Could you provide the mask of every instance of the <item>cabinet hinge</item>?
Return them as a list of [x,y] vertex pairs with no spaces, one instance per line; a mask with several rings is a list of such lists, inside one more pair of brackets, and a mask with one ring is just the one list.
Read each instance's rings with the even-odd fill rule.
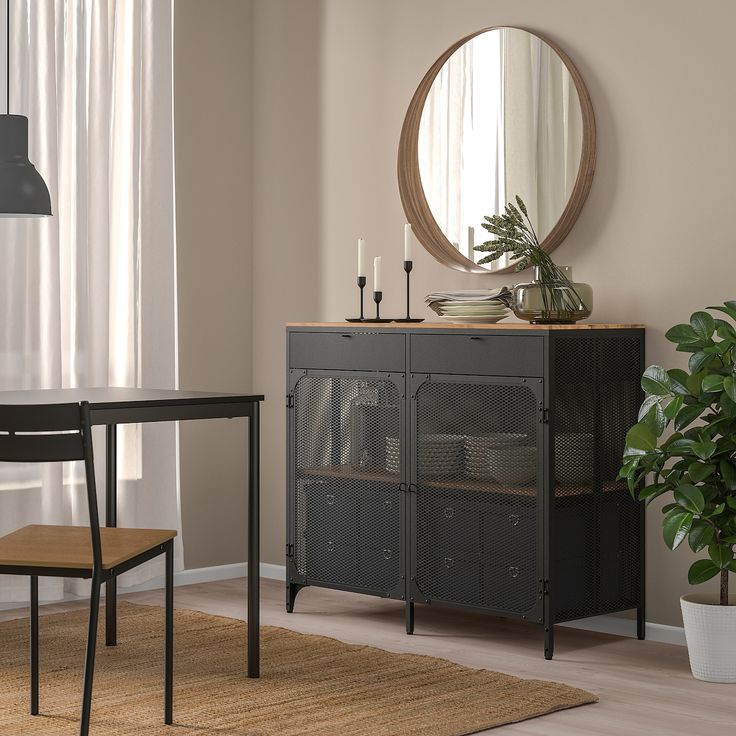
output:
[[541,409],[540,420],[541,423],[545,424],[549,423],[549,408],[546,407]]
[[294,555],[294,545],[290,543],[285,544],[285,549],[286,557],[291,559]]
[[545,579],[544,581],[543,579],[543,594],[545,595],[549,595],[550,593],[550,583],[549,579]]
[[286,395],[286,408],[293,408],[294,406],[294,395],[290,393]]

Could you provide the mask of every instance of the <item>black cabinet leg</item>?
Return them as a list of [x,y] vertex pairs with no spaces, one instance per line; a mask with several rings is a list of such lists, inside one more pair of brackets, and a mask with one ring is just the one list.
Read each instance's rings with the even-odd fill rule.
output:
[[[117,527],[117,425],[106,425],[106,527]],[[105,640],[106,646],[116,646],[117,642],[117,585],[116,580],[113,576],[105,584],[106,596],[105,619]]]
[[39,711],[39,645],[38,576],[31,576],[31,596],[30,619],[30,664],[31,686],[30,709],[31,715],[38,715]]
[[553,658],[554,650],[554,624],[546,624],[544,630],[544,655],[546,660],[550,660]]
[[406,634],[411,635],[414,633],[414,601],[406,601]]
[[640,640],[645,640],[646,636],[646,630],[645,609],[644,605],[637,608],[637,638]]
[[164,668],[165,674],[164,719],[165,725],[171,725],[173,721],[173,670],[174,618],[174,592],[173,588],[174,574],[174,557],[173,540],[169,540],[166,545],[165,560],[165,664]]
[[294,609],[294,605],[296,597],[299,592],[304,586],[300,584],[287,582],[286,587],[286,609],[287,613],[292,613]]

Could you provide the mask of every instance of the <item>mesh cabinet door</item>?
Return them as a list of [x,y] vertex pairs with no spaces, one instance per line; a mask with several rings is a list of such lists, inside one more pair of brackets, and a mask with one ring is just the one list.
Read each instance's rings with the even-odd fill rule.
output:
[[641,398],[640,381],[643,347],[641,335],[610,334],[555,337],[552,411],[553,487],[552,578],[555,619],[561,621],[634,608],[641,601],[642,527],[642,506],[631,498],[626,482],[617,479],[628,428],[636,422]]
[[466,377],[433,376],[415,387],[413,413],[416,442],[411,458],[416,491],[412,496],[412,512],[415,529],[412,563],[416,597],[420,600],[433,600],[538,618],[539,610],[541,499],[541,417],[542,381],[535,379],[478,379]]
[[380,595],[401,595],[403,563],[402,555],[403,495],[400,491],[403,444],[401,394],[395,382],[380,376],[365,378],[352,375],[307,375],[298,380],[294,389],[294,412],[292,421],[294,516],[292,533],[296,569],[304,582],[359,590]]

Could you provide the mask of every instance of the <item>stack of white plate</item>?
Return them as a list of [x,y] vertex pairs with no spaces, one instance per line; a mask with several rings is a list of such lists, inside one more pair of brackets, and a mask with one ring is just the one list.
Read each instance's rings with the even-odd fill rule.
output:
[[461,435],[445,434],[421,434],[419,438],[418,464],[422,474],[430,478],[440,478],[463,475],[465,437]]
[[471,478],[494,481],[504,485],[525,485],[533,482],[537,475],[537,447],[528,444],[528,435],[521,433],[497,432],[482,436],[468,437],[465,446],[465,472]]
[[443,320],[452,322],[473,323],[495,323],[508,316],[509,310],[502,302],[485,300],[477,301],[454,301],[444,301],[435,303],[433,307]]

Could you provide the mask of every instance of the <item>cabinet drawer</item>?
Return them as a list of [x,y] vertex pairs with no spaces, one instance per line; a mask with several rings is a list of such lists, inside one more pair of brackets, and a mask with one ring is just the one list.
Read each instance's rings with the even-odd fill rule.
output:
[[543,338],[538,336],[479,335],[411,335],[411,372],[499,376],[543,376]]
[[291,333],[289,338],[290,358],[290,367],[294,368],[313,369],[403,372],[405,368],[405,336],[401,334],[387,334],[367,333],[348,330],[344,332],[326,333]]

